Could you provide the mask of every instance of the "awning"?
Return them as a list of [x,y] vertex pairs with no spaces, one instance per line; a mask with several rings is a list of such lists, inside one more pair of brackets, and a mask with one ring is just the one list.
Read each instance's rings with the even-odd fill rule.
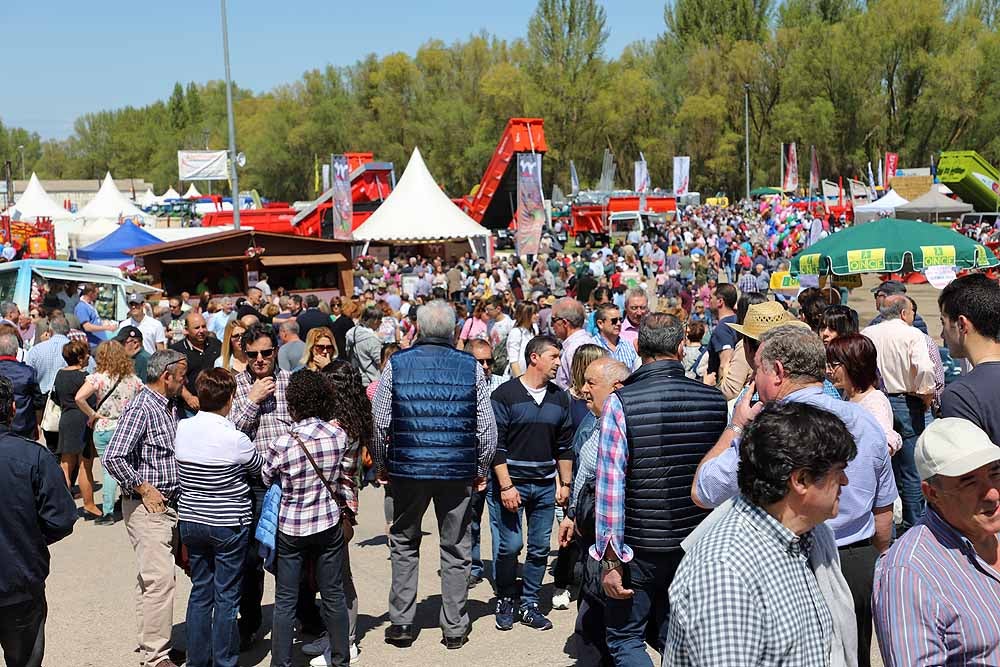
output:
[[117,276],[104,274],[96,272],[80,271],[80,272],[69,270],[44,267],[33,267],[31,271],[46,279],[53,280],[77,282],[92,282],[102,284],[108,284],[124,286],[132,282]]
[[277,256],[266,256],[259,257],[262,265],[271,267],[343,263],[347,261],[345,257],[339,253],[329,253],[327,254],[297,255]]
[[233,256],[199,257],[195,258],[168,258],[160,260],[164,264],[187,264],[211,262],[245,261],[249,259],[246,255],[235,255]]

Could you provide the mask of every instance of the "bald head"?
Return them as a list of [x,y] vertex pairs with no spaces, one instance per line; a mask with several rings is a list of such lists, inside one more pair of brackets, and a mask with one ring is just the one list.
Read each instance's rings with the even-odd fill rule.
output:
[[583,328],[585,317],[585,311],[582,303],[571,297],[564,297],[557,300],[553,305],[551,318],[553,329],[558,337],[564,340],[577,330]]
[[599,416],[609,395],[621,386],[630,373],[627,367],[621,362],[607,356],[596,359],[588,366],[584,374],[585,382],[580,392],[587,401],[587,406],[595,416]]
[[609,356],[602,356],[591,363],[587,368],[587,372],[593,371],[595,377],[599,377],[609,382],[623,382],[631,373],[628,367],[620,361]]
[[884,322],[896,319],[901,319],[905,320],[908,312],[912,321],[912,308],[909,300],[905,294],[897,294],[885,297],[879,309],[879,312]]
[[186,337],[192,344],[200,348],[203,346],[207,336],[207,329],[206,320],[201,314],[191,311],[186,315],[185,319]]

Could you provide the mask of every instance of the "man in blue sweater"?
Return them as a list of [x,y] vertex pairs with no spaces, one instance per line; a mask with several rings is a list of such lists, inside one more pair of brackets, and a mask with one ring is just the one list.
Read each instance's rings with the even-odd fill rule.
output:
[[561,345],[557,339],[547,336],[537,336],[528,343],[525,352],[526,373],[503,384],[492,393],[492,402],[497,424],[497,446],[487,498],[493,532],[497,536],[495,578],[498,600],[496,608],[496,628],[509,631],[514,624],[517,558],[524,544],[522,513],[526,518],[527,550],[523,571],[522,593],[517,615],[522,624],[541,630],[551,629],[552,624],[538,609],[538,596],[545,570],[556,503],[566,505],[572,483],[573,453],[572,447],[573,431],[568,395],[553,382],[560,364]]

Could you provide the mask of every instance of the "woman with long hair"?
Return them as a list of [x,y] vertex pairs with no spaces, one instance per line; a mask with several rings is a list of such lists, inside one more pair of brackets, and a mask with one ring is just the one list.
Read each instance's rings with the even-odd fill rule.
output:
[[101,510],[94,502],[93,475],[93,444],[87,416],[80,410],[75,400],[77,393],[86,382],[87,374],[85,370],[90,357],[88,343],[81,341],[71,341],[62,348],[62,356],[67,365],[58,371],[53,382],[52,398],[62,409],[59,425],[59,435],[57,451],[68,488],[72,486],[72,473],[79,467],[77,480],[83,500],[84,516],[88,521],[104,516]]
[[232,320],[226,325],[221,343],[221,353],[215,362],[215,366],[229,370],[235,374],[245,371],[247,366],[247,358],[241,346],[241,339],[246,327],[238,320]]
[[873,415],[885,431],[890,454],[894,454],[902,445],[901,435],[893,429],[893,413],[888,399],[882,391],[876,387],[878,382],[877,371],[877,350],[873,342],[865,336],[858,333],[835,337],[826,345],[827,357],[826,373],[831,383],[842,393],[845,400],[859,404]]
[[307,334],[303,356],[300,361],[300,367],[319,372],[338,356],[337,347],[331,330],[327,327],[313,327]]
[[588,343],[582,345],[575,350],[571,364],[570,385],[568,391],[570,398],[570,410],[574,431],[578,429],[587,416],[592,414],[586,405],[587,401],[582,394],[582,388],[586,382],[585,377],[586,370],[593,361],[607,355],[606,350],[599,345]]
[[[133,363],[122,343],[111,340],[100,344],[96,351],[96,372],[87,376],[85,382],[75,395],[75,402],[80,411],[87,417],[87,423],[93,430],[93,440],[96,452],[103,462],[107,448],[124,408],[141,389],[144,383],[135,375]],[[113,511],[118,482],[105,469],[103,474],[102,505],[103,516],[94,521],[99,525],[112,525],[115,521]],[[91,407],[91,396],[97,401],[96,407]]]
[[292,423],[287,434],[274,439],[267,447],[262,474],[265,484],[279,483],[282,491],[276,538],[276,584],[272,631],[272,666],[291,667],[293,628],[304,564],[307,559],[316,558],[315,578],[322,598],[322,613],[331,647],[329,664],[347,666],[350,658],[349,619],[345,601],[343,574],[348,542],[353,535],[354,517],[358,510],[356,473],[357,453],[345,428],[337,422],[333,422],[335,403],[329,384],[319,373],[302,369],[291,376],[285,394]]
[[539,307],[535,302],[521,302],[516,307],[514,313],[514,327],[507,336],[506,344],[507,348],[507,356],[510,367],[510,377],[515,378],[521,376],[526,369],[524,355],[528,342],[537,335],[537,331]]

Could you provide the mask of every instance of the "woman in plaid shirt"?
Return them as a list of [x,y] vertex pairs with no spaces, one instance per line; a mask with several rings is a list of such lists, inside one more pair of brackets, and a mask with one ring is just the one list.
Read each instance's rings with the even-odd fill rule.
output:
[[262,472],[265,484],[280,483],[282,490],[277,539],[276,589],[272,638],[272,664],[281,667],[291,667],[293,624],[303,563],[306,558],[316,557],[316,574],[331,650],[331,664],[349,665],[349,624],[342,579],[347,543],[353,533],[352,521],[357,509],[356,456],[346,432],[340,425],[329,421],[333,416],[334,404],[326,381],[317,372],[302,370],[291,377],[285,394],[293,423],[288,434],[275,439],[268,447]]

